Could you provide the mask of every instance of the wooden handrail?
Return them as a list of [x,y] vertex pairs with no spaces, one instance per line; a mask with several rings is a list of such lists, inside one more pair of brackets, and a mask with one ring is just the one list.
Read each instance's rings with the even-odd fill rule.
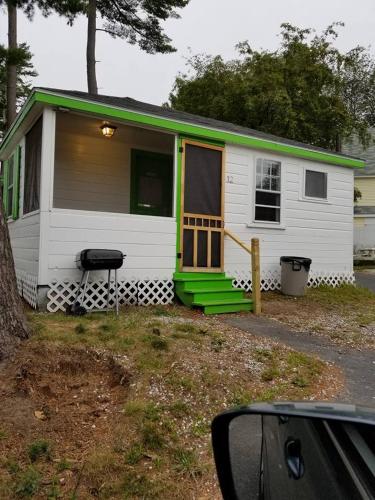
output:
[[246,251],[250,254],[252,253],[251,247],[247,245],[243,242],[233,233],[229,230],[225,228],[224,229],[224,233],[228,236]]
[[259,238],[251,238],[251,247],[247,245],[237,236],[228,229],[224,228],[224,234],[228,236],[242,248],[251,255],[251,264],[252,286],[252,295],[254,307],[254,314],[261,314],[261,306],[260,273],[260,263],[259,242]]

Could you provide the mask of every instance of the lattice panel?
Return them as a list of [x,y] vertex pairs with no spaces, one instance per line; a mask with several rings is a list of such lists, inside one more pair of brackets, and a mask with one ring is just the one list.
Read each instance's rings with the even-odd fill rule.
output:
[[148,305],[153,305],[158,304],[163,305],[172,304],[174,297],[174,284],[173,280],[155,281],[148,280],[146,281],[138,281],[138,304],[147,306]]
[[[129,305],[141,305],[168,304],[172,303],[174,297],[173,280],[146,280],[144,281],[133,281],[129,282],[123,281],[118,282],[119,303]],[[47,309],[50,312],[65,311],[67,306],[73,303],[75,298],[79,283],[66,280],[67,281],[58,281],[50,283],[47,295],[48,300]],[[82,304],[88,310],[106,308],[107,302],[107,282],[103,280],[88,282],[85,298]],[[114,283],[112,280],[110,288],[110,295],[109,306],[114,306],[115,300],[115,294]]]
[[310,287],[317,287],[321,285],[326,285],[330,286],[335,287],[339,286],[343,284],[355,284],[355,277],[353,272],[337,273],[339,272],[322,272],[310,271],[308,285]]
[[[336,272],[310,271],[309,276],[308,287],[317,287],[321,285],[326,285],[334,287],[344,284],[355,284],[354,272]],[[278,290],[281,286],[280,279],[281,277],[280,270],[275,269],[273,270],[266,270],[261,273],[261,291],[267,291]],[[252,291],[251,282],[251,276],[249,272],[240,273],[238,272],[230,272],[234,277],[233,286],[244,289],[248,292]]]
[[[275,290],[280,288],[280,270],[265,270],[261,272],[261,291],[268,291]],[[244,289],[248,292],[252,291],[251,281],[251,276],[250,272],[238,273],[240,272],[230,272],[234,277],[233,286]]]
[[29,274],[23,271],[16,270],[17,287],[20,295],[31,307],[35,309],[37,308],[38,290],[37,277]]
[[[47,309],[50,312],[65,311],[67,306],[73,304],[79,284],[79,282],[64,281],[56,281],[49,284],[49,289],[47,293],[48,302]],[[107,282],[103,280],[99,280],[94,282],[88,282],[83,306],[88,310],[105,308],[107,304]],[[118,285],[119,303],[128,305],[137,304],[137,286],[136,282],[119,281]],[[114,281],[111,281],[110,288],[110,296],[109,305],[113,307],[115,299]]]

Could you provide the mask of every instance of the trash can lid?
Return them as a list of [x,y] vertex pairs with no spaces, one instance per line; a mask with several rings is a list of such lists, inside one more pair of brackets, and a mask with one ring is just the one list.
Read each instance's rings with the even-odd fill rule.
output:
[[312,259],[304,257],[290,256],[281,256],[280,259],[280,265],[282,261],[283,262],[294,263],[298,263],[303,266],[304,266],[306,270],[309,270],[310,266],[312,262]]

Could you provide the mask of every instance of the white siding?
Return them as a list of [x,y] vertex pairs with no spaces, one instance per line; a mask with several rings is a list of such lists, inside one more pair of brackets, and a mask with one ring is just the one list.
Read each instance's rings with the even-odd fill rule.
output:
[[157,152],[173,154],[174,142],[174,136],[135,127],[119,126],[111,139],[103,137],[100,130],[101,121],[90,117],[84,117],[79,115],[65,114],[57,112],[54,193],[54,200],[53,204],[55,208],[62,208],[103,212],[129,213],[130,197],[130,169],[131,149],[139,149]]
[[[249,242],[252,237],[259,237],[262,270],[278,272],[280,255],[294,255],[312,258],[312,271],[319,273],[339,272],[352,273],[353,225],[353,169],[270,154],[228,145],[226,157],[225,214],[226,226],[243,240]],[[255,189],[255,162],[258,157],[281,161],[282,182],[281,217],[280,227],[252,223]],[[303,196],[304,167],[328,172],[328,202],[307,201]],[[240,275],[249,272],[249,256],[227,237],[225,243],[225,269],[230,274]]]
[[16,272],[20,271],[33,276],[38,276],[39,254],[40,220],[40,214],[38,213],[9,222],[8,225]]
[[[175,269],[176,255],[176,218],[153,217],[125,214],[92,213],[83,211],[61,210],[54,209],[50,214],[49,221],[48,256],[48,264],[47,283],[54,279],[61,280],[77,280],[80,276],[80,270],[76,269],[75,260],[77,253],[86,248],[101,248],[122,250],[126,257],[123,267],[119,272],[119,280],[166,279],[171,279]],[[97,272],[91,276],[104,277],[103,273]]]

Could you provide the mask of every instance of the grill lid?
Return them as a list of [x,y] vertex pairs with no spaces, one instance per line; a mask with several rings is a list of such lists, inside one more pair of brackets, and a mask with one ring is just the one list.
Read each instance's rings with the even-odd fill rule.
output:
[[118,250],[102,249],[84,249],[77,255],[76,260],[77,266],[82,269],[87,270],[115,269],[118,269],[122,266],[124,258],[124,254]]

